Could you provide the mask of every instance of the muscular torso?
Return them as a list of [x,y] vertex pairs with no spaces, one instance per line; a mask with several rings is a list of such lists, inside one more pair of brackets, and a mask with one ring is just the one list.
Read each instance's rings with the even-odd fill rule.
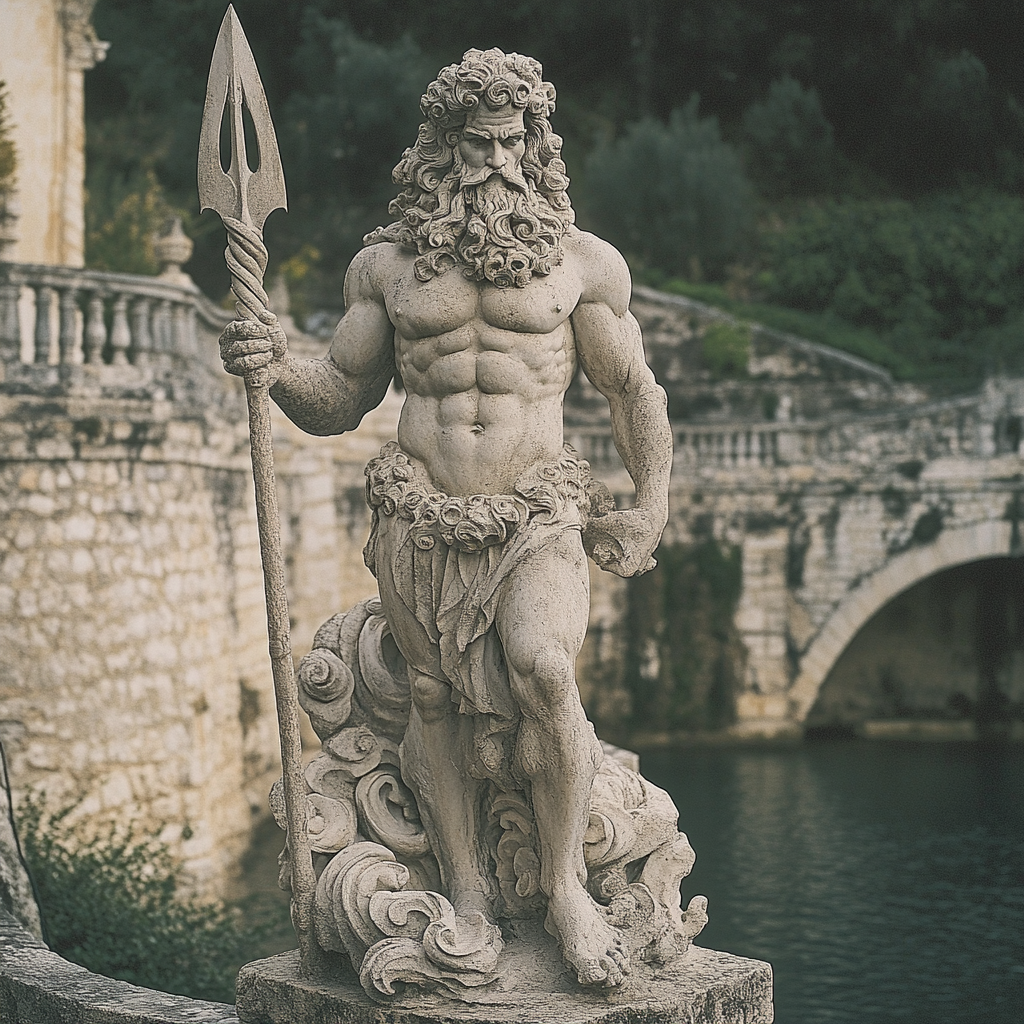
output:
[[517,478],[532,464],[558,457],[562,447],[562,401],[576,365],[573,331],[569,318],[579,302],[582,286],[572,253],[565,252],[562,264],[546,276],[535,276],[526,287],[501,289],[469,280],[456,268],[425,283],[415,280],[412,257],[395,247],[385,264],[382,288],[388,315],[395,328],[395,360],[408,393],[399,424],[399,442],[404,450],[423,464],[437,488],[452,495],[509,493]]

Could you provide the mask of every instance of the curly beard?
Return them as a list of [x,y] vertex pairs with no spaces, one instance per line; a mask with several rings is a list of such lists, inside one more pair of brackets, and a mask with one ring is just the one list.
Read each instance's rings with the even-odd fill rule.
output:
[[543,194],[517,171],[494,170],[482,181],[466,183],[469,174],[464,166],[452,168],[435,190],[429,213],[421,207],[406,209],[404,220],[370,234],[363,242],[396,241],[416,249],[419,255],[414,263],[415,277],[424,282],[459,265],[467,279],[489,282],[498,287],[525,287],[534,274],[546,275],[561,262],[561,239],[572,219],[554,209]]

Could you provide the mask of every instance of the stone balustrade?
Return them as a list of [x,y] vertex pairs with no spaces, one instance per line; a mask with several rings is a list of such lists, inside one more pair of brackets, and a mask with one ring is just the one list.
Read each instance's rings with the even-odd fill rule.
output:
[[[704,468],[719,470],[770,469],[789,466],[864,465],[928,458],[979,458],[1023,452],[1022,417],[989,406],[982,395],[977,394],[880,414],[806,422],[764,422],[674,425],[675,460],[677,468],[684,472]],[[570,412],[565,439],[596,467],[616,466],[620,463],[607,425],[572,426]]]
[[19,364],[37,366],[72,365],[152,367],[165,370],[193,359],[198,351],[197,334],[204,329],[218,334],[230,316],[208,301],[193,284],[142,276],[57,266],[0,263],[0,365],[9,368]]

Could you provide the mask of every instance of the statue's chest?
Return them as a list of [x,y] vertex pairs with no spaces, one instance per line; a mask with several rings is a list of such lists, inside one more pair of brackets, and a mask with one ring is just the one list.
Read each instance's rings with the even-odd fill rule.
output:
[[535,277],[524,287],[497,288],[489,283],[469,281],[456,268],[425,283],[405,278],[396,282],[385,299],[389,315],[401,337],[410,340],[437,337],[457,331],[468,325],[526,334],[548,335],[569,317],[579,299],[579,289],[569,277],[558,269],[547,277]]

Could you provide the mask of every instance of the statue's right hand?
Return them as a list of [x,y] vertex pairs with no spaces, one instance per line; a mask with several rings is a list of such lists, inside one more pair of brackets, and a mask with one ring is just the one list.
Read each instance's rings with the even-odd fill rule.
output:
[[[247,319],[231,321],[220,336],[220,352],[226,371],[232,374],[245,377],[264,367],[270,367],[285,357],[287,353],[287,338],[275,315],[265,310],[261,315],[261,323]],[[277,375],[272,369],[271,375],[275,380]]]

